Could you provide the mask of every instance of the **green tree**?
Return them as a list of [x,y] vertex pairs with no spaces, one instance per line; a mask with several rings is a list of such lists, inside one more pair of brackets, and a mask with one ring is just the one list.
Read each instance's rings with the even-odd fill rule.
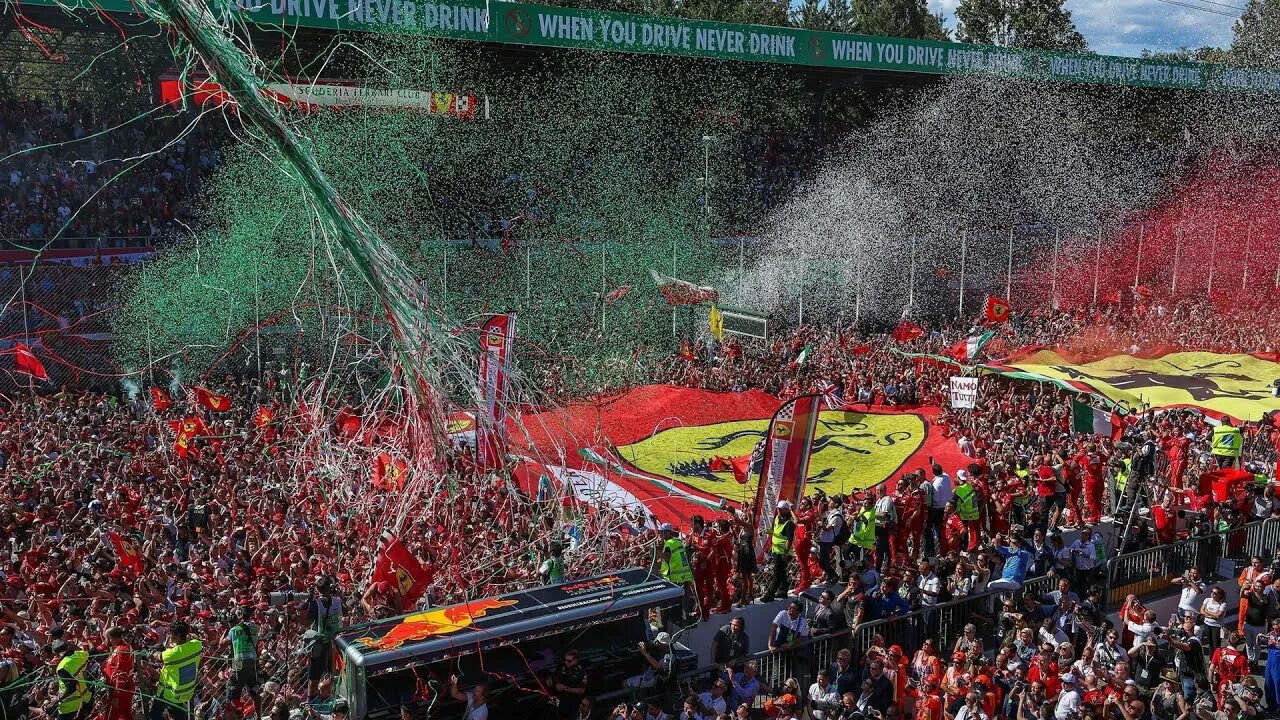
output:
[[856,20],[857,32],[874,35],[941,40],[949,40],[949,34],[943,25],[942,16],[931,13],[925,0],[854,0],[853,9]]
[[812,30],[842,32],[854,32],[856,28],[856,17],[848,0],[804,0],[799,6],[794,8],[791,13],[791,21],[794,26]]
[[1087,49],[1087,43],[1075,26],[1070,12],[1064,8],[1064,0],[962,0],[957,8],[957,39],[966,42],[1021,48],[1079,52]]
[[1158,52],[1144,49],[1140,56],[1145,59],[1186,62],[1190,61],[1208,63],[1227,63],[1230,59],[1229,51],[1219,48],[1204,46],[1194,49],[1183,46],[1174,51]]
[[1236,64],[1255,67],[1272,68],[1280,68],[1280,0],[1249,0],[1244,12],[1235,25],[1234,37],[1230,52],[1230,59]]

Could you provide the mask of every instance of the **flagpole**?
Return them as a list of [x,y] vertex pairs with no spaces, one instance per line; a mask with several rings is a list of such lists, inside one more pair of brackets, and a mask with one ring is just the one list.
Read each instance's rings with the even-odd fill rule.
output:
[[[677,277],[677,239],[673,234],[672,241],[672,278]],[[672,337],[675,338],[677,334],[676,329],[677,320],[676,315],[676,306],[673,305],[671,309],[672,329]]]
[[964,306],[965,275],[967,255],[967,232],[968,230],[967,225],[962,228],[961,241],[961,261],[959,281],[958,317],[962,319],[964,314],[963,310]]
[[[602,241],[601,248],[601,285],[602,289],[601,316],[601,337],[604,333],[606,328],[606,319],[605,310],[607,303],[605,299],[607,292],[607,288],[605,275],[606,271],[606,244]],[[673,338],[674,336],[674,308],[673,310]]]
[[1182,228],[1180,224],[1175,230],[1175,246],[1174,261],[1172,270],[1171,293],[1176,293],[1180,256],[1180,248],[1182,236]]
[[1135,262],[1135,271],[1134,288],[1136,289],[1140,283],[1140,276],[1141,262],[1145,233],[1145,220],[1140,222],[1140,230],[1139,239]]
[[1251,253],[1251,244],[1254,224],[1251,220],[1248,226],[1246,237],[1246,243],[1243,274],[1242,277],[1242,290],[1247,288],[1249,269],[1249,264]]
[[[914,304],[914,292],[916,267],[917,239],[913,234],[912,238],[908,288],[908,300],[907,307],[909,312]],[[1277,267],[1277,287],[1280,287],[1280,266]]]
[[1009,237],[1007,263],[1006,299],[1012,297],[1011,289],[1012,281],[1012,269],[1014,245],[1014,228],[1011,224],[1009,231]]
[[1213,286],[1216,270],[1216,253],[1218,234],[1218,221],[1216,215],[1213,222],[1212,241],[1209,255],[1210,265],[1208,277],[1208,286],[1207,291],[1208,295],[1212,295]]
[[739,273],[740,295],[745,295],[745,236],[740,236],[739,261]]
[[1056,309],[1058,304],[1057,301],[1057,281],[1059,265],[1060,241],[1060,227],[1055,225],[1054,236],[1054,244],[1053,271],[1051,277],[1051,288],[1050,309]]
[[1095,263],[1093,285],[1093,299],[1092,303],[1095,307],[1098,303],[1100,268],[1100,258],[1103,234],[1103,226],[1100,222],[1098,228],[1095,245]]

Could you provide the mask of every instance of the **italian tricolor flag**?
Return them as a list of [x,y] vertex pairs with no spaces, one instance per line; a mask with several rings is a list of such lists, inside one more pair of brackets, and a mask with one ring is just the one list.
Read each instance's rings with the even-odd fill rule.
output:
[[979,335],[969,337],[946,350],[943,354],[962,363],[971,362],[976,359],[983,346],[994,336],[995,331],[987,331]]
[[1097,408],[1074,399],[1072,403],[1073,415],[1073,431],[1080,433],[1089,433],[1106,437],[1110,437],[1115,442],[1123,436],[1123,422],[1118,413]]

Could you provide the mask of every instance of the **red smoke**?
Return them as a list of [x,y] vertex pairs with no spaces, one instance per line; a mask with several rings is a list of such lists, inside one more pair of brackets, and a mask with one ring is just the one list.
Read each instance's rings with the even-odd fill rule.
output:
[[[1096,276],[1098,304],[1120,303],[1130,305],[1138,298],[1131,288],[1137,286],[1154,301],[1167,303],[1188,298],[1202,299],[1210,294],[1218,310],[1243,309],[1275,295],[1280,269],[1280,163],[1244,165],[1218,160],[1210,161],[1184,179],[1162,202],[1128,218],[1122,227],[1109,226],[1098,243],[1096,228],[1084,235],[1069,237],[1064,233],[1057,275],[1057,292],[1061,308],[1088,306],[1093,300]],[[1054,262],[1052,248],[1043,253],[1024,276],[1033,301],[1043,306],[1049,299]]]

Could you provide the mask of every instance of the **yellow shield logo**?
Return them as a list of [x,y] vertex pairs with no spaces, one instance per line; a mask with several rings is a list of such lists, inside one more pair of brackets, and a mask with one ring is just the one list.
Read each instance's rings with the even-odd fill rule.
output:
[[[853,492],[876,485],[893,476],[926,439],[926,422],[917,414],[875,414],[839,411],[822,411],[819,416],[809,468],[808,491],[822,490],[829,495]],[[711,472],[711,462],[717,456],[729,458],[748,454],[768,431],[770,419],[761,419],[666,429],[641,441],[618,448],[620,456],[639,470],[669,479],[730,500],[739,501],[745,496],[754,496],[758,476],[754,474],[745,486],[735,482],[731,471]]]

